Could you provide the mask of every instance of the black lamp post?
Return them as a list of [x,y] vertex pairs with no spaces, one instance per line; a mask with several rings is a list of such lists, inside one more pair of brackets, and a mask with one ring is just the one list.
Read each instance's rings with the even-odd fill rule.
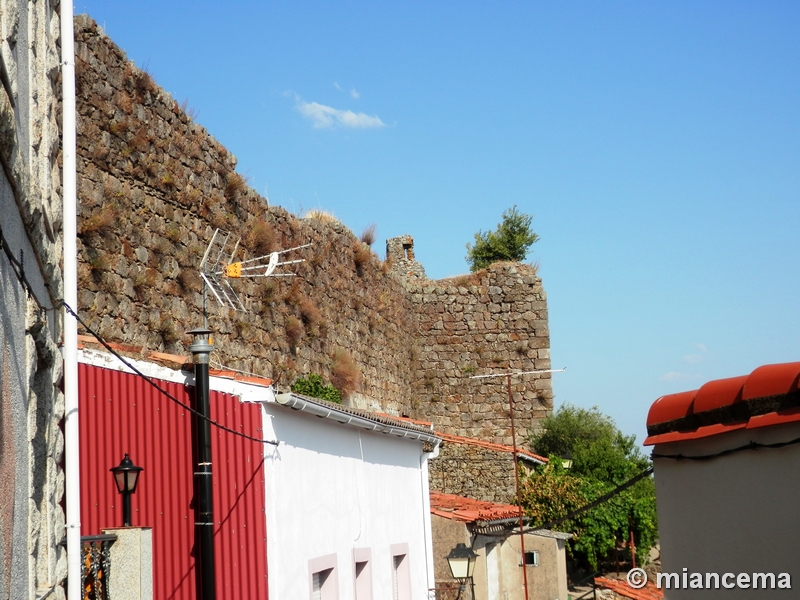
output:
[[215,571],[214,525],[212,498],[212,464],[210,418],[210,383],[209,379],[210,353],[213,349],[211,341],[211,329],[201,328],[187,332],[195,336],[190,348],[193,355],[195,382],[195,395],[197,414],[194,419],[195,423],[195,436],[197,463],[195,470],[195,538],[198,551],[198,600],[216,600]]
[[474,584],[473,575],[477,556],[471,548],[467,548],[464,543],[459,543],[456,547],[452,549],[446,558],[448,562],[453,578],[459,580],[462,584],[468,579],[470,579],[472,596],[474,600]]
[[113,474],[118,491],[123,496],[123,526],[131,526],[131,508],[130,497],[136,490],[139,475],[143,468],[135,465],[126,452],[124,457],[119,465],[110,469]]

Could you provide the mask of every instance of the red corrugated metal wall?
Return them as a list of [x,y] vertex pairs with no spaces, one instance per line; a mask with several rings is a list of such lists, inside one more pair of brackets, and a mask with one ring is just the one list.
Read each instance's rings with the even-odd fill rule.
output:
[[[153,527],[154,598],[161,600],[195,600],[193,482],[192,415],[137,376],[80,363],[79,370],[81,469],[81,507],[82,535],[100,534],[100,529],[121,525],[121,497],[117,492],[109,469],[118,464],[126,451],[136,464],[144,468],[136,492],[132,497],[132,524]],[[213,509],[217,527],[215,535],[216,586],[218,598],[267,598],[267,575],[263,453],[263,445],[212,427],[213,485]],[[230,428],[261,437],[260,405],[240,403],[235,396],[211,391],[211,417]],[[186,404],[191,404],[191,388],[160,380],[158,385]]]

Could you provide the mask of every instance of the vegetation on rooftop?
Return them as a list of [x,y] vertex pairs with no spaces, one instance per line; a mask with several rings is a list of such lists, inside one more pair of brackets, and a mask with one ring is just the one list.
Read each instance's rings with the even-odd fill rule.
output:
[[307,376],[299,378],[291,385],[291,390],[296,393],[306,396],[326,400],[337,403],[342,403],[342,395],[332,384],[325,384],[321,376],[312,373]]

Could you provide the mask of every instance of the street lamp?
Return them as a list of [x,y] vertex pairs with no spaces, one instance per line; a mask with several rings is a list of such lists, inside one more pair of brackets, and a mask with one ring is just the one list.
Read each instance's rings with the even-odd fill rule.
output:
[[139,474],[144,468],[135,465],[126,452],[124,457],[119,465],[110,469],[113,474],[118,491],[123,497],[123,526],[131,526],[131,512],[130,495],[135,492],[138,481]]
[[560,456],[562,464],[562,466],[565,470],[569,470],[573,464],[573,458],[570,452],[568,451]]
[[472,587],[472,596],[474,600],[474,587],[473,574],[476,562],[477,554],[475,554],[471,548],[467,548],[464,543],[459,543],[456,547],[452,549],[446,558],[448,562],[453,578],[459,580],[463,584],[466,579],[470,580]]

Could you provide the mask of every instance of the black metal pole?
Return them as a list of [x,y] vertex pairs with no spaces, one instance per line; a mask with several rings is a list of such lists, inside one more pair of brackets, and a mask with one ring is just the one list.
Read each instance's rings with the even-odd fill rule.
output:
[[195,379],[196,409],[204,418],[195,415],[196,433],[197,463],[195,473],[195,524],[196,546],[198,550],[198,600],[215,600],[215,576],[214,525],[212,502],[212,471],[211,448],[209,392],[209,364],[212,347],[209,341],[210,329],[196,329],[188,332],[194,336],[194,341],[190,347],[193,357]]
[[123,526],[127,527],[131,526],[131,496],[130,492],[122,492]]

